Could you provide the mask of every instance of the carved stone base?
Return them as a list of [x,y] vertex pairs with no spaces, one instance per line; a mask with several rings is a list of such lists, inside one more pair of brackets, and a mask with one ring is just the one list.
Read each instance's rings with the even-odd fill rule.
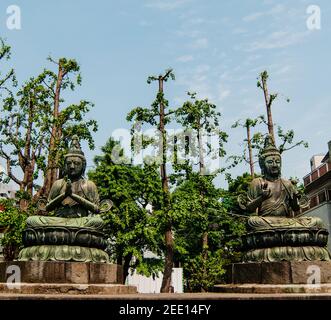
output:
[[303,261],[299,262],[281,261],[283,262],[241,263],[232,264],[228,271],[228,282],[235,284],[276,284],[274,285],[283,284],[310,284],[315,278],[315,283],[331,283],[331,261]]
[[37,261],[8,261],[6,262],[0,262],[0,283],[6,283],[8,279],[12,274],[18,282],[17,272],[20,272],[20,282],[25,283],[70,284],[123,284],[123,270],[122,266],[114,264],[100,263],[61,262]]
[[56,294],[63,295],[67,294],[82,295],[95,295],[130,294],[137,293],[137,288],[134,286],[123,285],[123,269],[121,265],[102,263],[59,262],[37,261],[10,261],[6,262],[0,262],[0,294]]

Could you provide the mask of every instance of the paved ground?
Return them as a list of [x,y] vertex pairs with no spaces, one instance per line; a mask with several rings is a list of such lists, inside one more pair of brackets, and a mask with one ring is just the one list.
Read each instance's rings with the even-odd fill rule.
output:
[[136,294],[114,295],[91,295],[49,294],[45,295],[39,294],[0,294],[0,300],[101,300],[114,300],[112,301],[127,300],[131,301],[136,300],[148,301],[147,300],[181,301],[190,300],[194,301],[205,300],[215,301],[246,300],[331,300],[331,294],[287,294],[240,294],[218,293],[185,293],[181,294]]

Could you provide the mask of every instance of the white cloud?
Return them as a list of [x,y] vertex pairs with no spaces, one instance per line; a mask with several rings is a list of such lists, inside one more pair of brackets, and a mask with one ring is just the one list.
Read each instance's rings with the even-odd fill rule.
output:
[[206,38],[200,38],[196,39],[196,40],[192,42],[191,47],[195,49],[204,49],[208,47],[208,39]]
[[158,9],[164,11],[168,11],[176,9],[192,1],[193,0],[151,0],[153,1],[148,1],[145,5],[146,7]]
[[196,74],[199,74],[200,76],[200,74],[208,72],[211,68],[210,66],[205,64],[200,64],[202,65],[198,65],[195,69]]
[[209,72],[211,68],[210,66],[205,64],[201,64],[192,70],[190,70],[186,73],[180,74],[177,78],[177,83],[184,86],[186,90],[192,92],[197,92],[197,99],[203,99],[207,98],[210,100],[215,100],[214,98],[213,89],[208,80],[209,76]]
[[206,20],[200,17],[196,17],[194,18],[189,19],[185,22],[188,24],[193,25],[203,24],[207,21]]
[[188,29],[184,29],[176,31],[176,34],[181,37],[196,38],[197,38],[202,35],[202,32],[200,30]]
[[229,96],[231,92],[229,89],[224,89],[221,87],[219,91],[218,100],[221,102]]
[[181,62],[185,63],[188,62],[195,60],[193,59],[195,58],[191,55],[184,55],[179,57],[175,60]]
[[147,27],[152,26],[152,23],[148,21],[144,20],[140,20],[142,21],[139,21],[139,26],[143,27]]
[[232,33],[235,34],[243,34],[247,33],[247,30],[243,28],[235,28]]
[[279,75],[288,73],[292,68],[290,65],[287,65],[283,66],[274,72],[274,74]]
[[268,37],[264,38],[266,39],[251,42],[244,50],[250,52],[263,49],[270,49],[283,48],[297,44],[301,43],[310,33],[309,31],[299,32],[279,31],[271,33]]
[[270,10],[258,12],[253,13],[246,16],[241,19],[245,22],[251,22],[256,20],[264,16],[270,16],[274,17],[284,12],[285,10],[285,6],[281,4],[276,4],[278,5],[273,6]]
[[249,22],[257,20],[258,18],[265,15],[267,13],[263,12],[258,12],[251,14],[244,17],[243,18],[242,20],[245,22]]

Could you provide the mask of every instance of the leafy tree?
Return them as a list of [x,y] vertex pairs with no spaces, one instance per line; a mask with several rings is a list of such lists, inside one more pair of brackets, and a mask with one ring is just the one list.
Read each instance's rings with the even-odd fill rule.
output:
[[[205,175],[209,173],[205,163],[205,156],[216,151],[212,149],[211,143],[207,141],[206,145],[207,149],[204,146],[203,135],[217,135],[219,148],[218,153],[214,156],[219,157],[223,156],[225,153],[223,146],[227,139],[227,134],[219,129],[219,121],[220,113],[216,111],[216,105],[209,103],[208,99],[200,100],[196,99],[196,93],[188,93],[191,100],[184,103],[182,107],[177,109],[175,114],[177,122],[178,122],[187,130],[193,131],[196,138],[197,143],[198,157],[199,173],[198,177],[203,180]],[[199,185],[198,183],[201,205],[201,212],[206,212],[205,201],[207,196],[203,181]],[[202,245],[203,256],[207,257],[208,245],[208,233],[206,229],[203,234]],[[190,180],[190,175],[186,175]]]
[[4,257],[6,261],[11,261],[17,258],[19,251],[23,247],[22,238],[22,233],[25,228],[26,224],[26,220],[30,212],[21,211],[17,205],[15,204],[14,200],[2,199],[0,201],[0,228],[4,231],[4,235],[1,240],[1,244],[3,247],[3,251]]
[[[40,83],[40,79],[32,78],[20,88],[15,96],[10,96],[4,99],[4,104],[1,111],[4,117],[0,119],[0,156],[5,159],[7,171],[6,177],[2,177],[4,182],[11,180],[18,184],[20,193],[26,193],[26,199],[31,199],[33,194],[33,188],[36,186],[35,181],[43,168],[44,152],[47,148],[47,144],[49,137],[47,130],[47,120],[49,116],[51,108],[48,99],[48,95],[46,90]],[[17,173],[12,172],[15,167],[20,167],[22,173],[20,178]],[[21,204],[21,209],[26,209],[26,204],[24,200]]]
[[[232,128],[242,127],[246,129],[246,137],[244,140],[245,147],[242,155],[232,155],[227,159],[232,161],[232,167],[233,167],[243,162],[249,163],[250,167],[251,176],[254,177],[254,165],[257,161],[253,159],[256,158],[259,152],[263,147],[266,134],[259,131],[252,134],[251,129],[259,124],[263,123],[267,125],[268,131],[276,146],[274,123],[272,119],[272,107],[273,103],[278,96],[279,93],[269,94],[267,82],[269,76],[267,71],[263,71],[258,78],[257,86],[263,91],[266,109],[267,119],[262,115],[261,115],[254,119],[248,118],[243,122],[239,120],[232,125]],[[307,148],[308,144],[304,139],[294,143],[294,131],[292,130],[284,131],[279,125],[277,128],[277,135],[280,142],[278,149],[279,149],[280,153],[294,148],[301,145]],[[285,101],[290,102],[289,97]]]
[[[240,243],[240,236],[245,230],[243,224],[234,217],[228,214],[227,209],[221,200],[225,191],[215,187],[213,183],[214,175],[202,176],[197,172],[191,174],[189,179],[182,183],[177,187],[172,196],[174,216],[178,216],[175,227],[175,244],[176,260],[182,264],[184,269],[184,276],[187,281],[187,291],[207,291],[214,285],[216,281],[221,280],[225,272],[224,266],[232,262],[237,262],[240,257],[239,249]],[[204,202],[201,201],[201,190],[204,190]]]
[[279,148],[280,153],[282,153],[291,149],[292,149],[297,146],[301,145],[306,148],[308,148],[308,144],[306,141],[302,140],[301,140],[297,142],[293,142],[294,136],[294,132],[293,130],[289,130],[285,132],[283,130],[279,125],[277,131],[277,132],[279,139],[280,137],[281,142],[279,145],[278,150]]
[[[5,92],[10,95],[12,94],[10,87],[12,86],[16,86],[16,80],[15,73],[13,68],[11,68],[4,74],[3,75],[1,71],[0,74],[0,93],[3,97],[3,92]],[[6,44],[2,38],[0,38],[0,62],[4,60],[9,60],[11,55],[11,47]]]
[[[258,77],[257,87],[263,91],[265,104],[266,106],[267,120],[263,117],[260,116],[261,120],[267,125],[269,134],[270,134],[276,146],[276,142],[274,130],[274,123],[272,117],[272,105],[274,101],[277,97],[279,93],[269,94],[268,90],[267,81],[269,77],[268,73],[265,69]],[[278,137],[282,140],[279,148],[280,152],[286,151],[291,149],[297,146],[302,145],[306,148],[308,147],[308,143],[302,140],[298,142],[294,143],[293,141],[294,135],[294,131],[290,130],[285,133],[282,128],[278,126]],[[290,98],[286,98],[286,102],[290,102]],[[290,147],[286,148],[286,144],[290,144]]]
[[156,127],[160,135],[160,140],[158,140],[160,160],[160,168],[162,191],[162,200],[159,207],[155,209],[162,213],[159,217],[163,223],[161,223],[165,239],[165,263],[161,288],[161,292],[165,293],[170,292],[171,279],[173,264],[174,248],[171,211],[170,196],[167,169],[167,135],[166,126],[171,120],[170,116],[175,112],[168,109],[168,102],[164,97],[164,83],[170,79],[174,80],[175,78],[171,68],[162,75],[148,77],[147,81],[149,84],[154,81],[158,81],[158,92],[155,100],[152,104],[150,108],[146,108],[138,107],[133,109],[127,116],[127,121],[133,121],[148,124],[155,128]]
[[63,108],[64,100],[61,96],[62,92],[68,88],[73,91],[77,85],[81,85],[80,65],[74,60],[65,58],[61,58],[56,61],[51,58],[48,59],[57,66],[57,73],[45,68],[42,74],[38,77],[46,89],[52,110],[52,115],[48,118],[46,127],[48,128],[49,140],[47,151],[47,160],[44,166],[44,182],[36,197],[43,196],[47,196],[51,187],[59,175],[59,169],[63,160],[63,154],[68,146],[68,141],[74,133],[82,140],[87,140],[91,149],[95,148],[91,132],[97,132],[97,124],[95,120],[84,120],[85,115],[94,104],[85,100],[80,101],[78,104],[71,104]]
[[[19,185],[19,191],[26,194],[25,198],[37,200],[41,196],[46,196],[51,186],[58,177],[58,170],[63,160],[63,154],[67,147],[69,138],[75,133],[81,138],[88,141],[90,148],[94,147],[91,132],[97,130],[96,120],[84,120],[84,116],[92,105],[90,102],[84,101],[60,108],[60,103],[64,102],[59,93],[68,87],[74,90],[75,84],[69,77],[70,72],[79,72],[79,66],[75,61],[63,58],[58,61],[58,75],[50,70],[45,70],[36,77],[31,78],[16,92],[5,98],[2,110],[3,116],[0,121],[0,156],[5,159],[7,168],[7,176],[5,182],[11,180]],[[42,188],[35,183],[41,173],[45,178]],[[78,73],[76,81],[80,85],[81,79]],[[20,168],[21,174],[17,172],[16,167]],[[33,195],[34,189],[39,191]]]
[[113,207],[107,212],[103,216],[107,224],[106,231],[110,239],[110,246],[109,250],[111,257],[124,267],[124,279],[128,275],[130,267],[135,268],[141,273],[147,274],[156,273],[162,267],[160,260],[144,259],[143,254],[146,251],[150,251],[160,254],[158,243],[160,241],[156,226],[157,222],[151,212],[153,206],[161,201],[162,195],[161,183],[159,174],[154,166],[138,166],[122,164],[118,164],[115,158],[114,162],[114,154],[120,154],[122,158],[124,154],[119,142],[110,138],[106,144],[101,148],[103,155],[96,156],[94,160],[96,167],[88,173],[89,178],[95,181],[99,191],[101,199],[110,199],[113,203]]
[[[224,144],[227,140],[227,134],[219,129],[220,113],[216,111],[216,106],[208,101],[208,99],[198,100],[195,93],[188,93],[191,99],[184,103],[182,107],[176,110],[176,119],[190,134],[191,141],[190,146],[195,145],[194,151],[189,160],[175,166],[176,173],[171,176],[177,183],[177,187],[172,196],[173,208],[178,224],[175,229],[175,241],[178,258],[184,265],[184,273],[187,280],[188,290],[199,291],[205,291],[215,284],[215,281],[221,278],[225,271],[223,265],[229,257],[230,261],[235,254],[235,235],[240,234],[241,227],[236,225],[236,221],[228,215],[220,200],[222,195],[222,190],[214,186],[213,181],[217,175],[225,170],[220,168],[213,172],[208,168],[204,158],[208,156],[221,157],[225,156]],[[217,148],[209,142],[205,143],[204,138],[212,135],[217,138]],[[178,179],[181,174],[186,178]],[[198,165],[197,170],[194,168]]]
[[217,251],[213,252],[208,251],[207,258],[201,253],[196,256],[189,259],[184,263],[184,274],[186,281],[186,286],[185,290],[189,292],[193,292],[208,291],[212,289],[215,284],[215,282],[220,280],[222,276],[226,273],[224,266],[226,262],[224,258],[224,253],[222,249],[218,249]]

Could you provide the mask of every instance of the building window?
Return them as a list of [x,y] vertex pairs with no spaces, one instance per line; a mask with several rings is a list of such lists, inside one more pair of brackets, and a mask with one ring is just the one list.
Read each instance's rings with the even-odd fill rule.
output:
[[312,208],[316,206],[317,206],[318,202],[317,201],[317,196],[315,196],[311,198],[310,201],[310,208]]
[[326,193],[327,192],[323,191],[318,194],[319,204],[320,204],[326,201]]
[[327,190],[328,195],[328,199],[326,200],[331,201],[331,190]]
[[312,174],[312,181],[316,180],[317,178],[318,180],[318,170],[315,170]]
[[304,184],[305,186],[311,182],[310,180],[310,176],[306,177],[304,180]]
[[325,163],[322,167],[321,166],[319,170],[320,172],[319,171],[321,177],[323,175],[327,172],[327,168]]

